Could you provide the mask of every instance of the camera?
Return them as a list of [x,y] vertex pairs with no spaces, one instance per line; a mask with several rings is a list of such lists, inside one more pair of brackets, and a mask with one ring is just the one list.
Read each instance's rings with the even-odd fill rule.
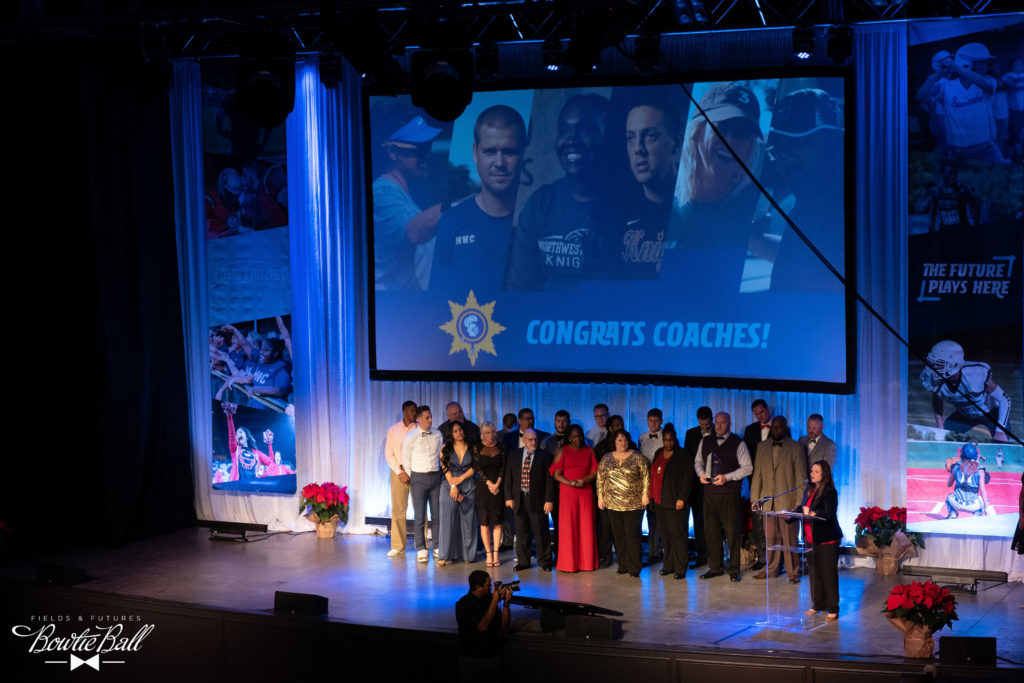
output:
[[520,582],[517,578],[517,580],[508,582],[494,581],[494,589],[497,590],[503,587],[509,588],[512,592],[518,592],[520,589]]

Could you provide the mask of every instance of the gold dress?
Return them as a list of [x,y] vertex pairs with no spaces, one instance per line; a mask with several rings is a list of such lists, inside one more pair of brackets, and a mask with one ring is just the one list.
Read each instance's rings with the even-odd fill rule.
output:
[[650,481],[650,472],[649,465],[645,457],[637,451],[633,451],[628,457],[620,462],[610,453],[606,454],[600,462],[597,480],[597,491],[603,501],[605,509],[613,511],[632,511],[645,509],[641,498],[649,495]]

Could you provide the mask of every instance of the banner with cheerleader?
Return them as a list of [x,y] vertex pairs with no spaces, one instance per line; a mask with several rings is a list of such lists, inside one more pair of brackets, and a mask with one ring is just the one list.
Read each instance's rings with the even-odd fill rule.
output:
[[291,329],[291,309],[285,125],[270,130],[253,124],[240,109],[234,91],[234,69],[230,63],[212,62],[203,64],[204,154],[207,253],[206,274],[208,305],[213,457],[209,474],[213,489],[255,492],[292,493],[296,491]]
[[1024,227],[1024,18],[995,18],[917,22],[910,26],[908,97],[910,111],[908,156],[909,190],[909,334],[911,346],[926,355],[926,361],[909,357],[907,509],[909,530],[951,534],[1012,536],[1017,518],[1018,495],[1024,463],[1024,402],[1022,396],[1024,289],[1021,276]]

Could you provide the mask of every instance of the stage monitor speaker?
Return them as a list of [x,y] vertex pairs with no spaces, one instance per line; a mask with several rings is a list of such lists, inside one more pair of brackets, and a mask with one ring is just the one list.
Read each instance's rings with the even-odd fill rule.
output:
[[940,640],[940,661],[947,663],[987,663],[992,664],[996,663],[996,637],[976,637],[942,636]]
[[565,637],[592,640],[616,640],[622,638],[622,624],[619,620],[598,616],[576,615],[566,615],[565,620]]
[[37,570],[37,582],[63,586],[74,586],[85,581],[86,577],[84,571],[80,568],[61,565],[39,564]]
[[300,615],[322,616],[328,613],[328,598],[312,594],[309,594],[275,591],[274,611]]

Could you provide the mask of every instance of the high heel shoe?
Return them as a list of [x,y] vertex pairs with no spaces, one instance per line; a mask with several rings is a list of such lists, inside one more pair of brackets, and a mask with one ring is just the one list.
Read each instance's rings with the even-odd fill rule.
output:
[[494,559],[492,565],[494,567],[500,567],[501,563],[499,557],[499,551],[493,551],[494,557]]

